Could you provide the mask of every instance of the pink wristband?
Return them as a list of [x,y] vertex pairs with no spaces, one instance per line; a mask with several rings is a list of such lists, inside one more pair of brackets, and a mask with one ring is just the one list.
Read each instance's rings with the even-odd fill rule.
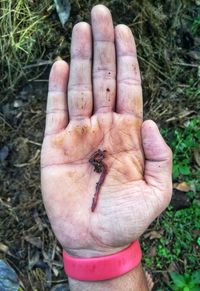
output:
[[70,256],[63,250],[63,254],[64,268],[66,274],[71,278],[81,281],[99,281],[106,280],[118,277],[128,272],[134,268],[140,263],[142,256],[141,248],[138,241],[134,241],[131,245],[117,253],[110,255],[101,257],[83,258],[74,257]]

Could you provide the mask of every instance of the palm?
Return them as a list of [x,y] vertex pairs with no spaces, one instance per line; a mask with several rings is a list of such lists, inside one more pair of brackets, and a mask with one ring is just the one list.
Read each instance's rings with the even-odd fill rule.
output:
[[[167,204],[159,196],[162,189],[158,183],[147,183],[144,176],[144,166],[143,143],[141,135],[142,118],[140,104],[139,109],[130,114],[128,109],[122,114],[107,110],[98,110],[91,116],[86,116],[79,118],[71,118],[67,125],[65,108],[57,108],[50,112],[50,121],[47,121],[47,133],[44,139],[41,159],[42,171],[42,187],[43,197],[48,216],[56,236],[66,250],[91,250],[98,253],[107,249],[123,247],[139,237],[150,223]],[[99,149],[106,150],[105,162],[107,169],[107,175],[101,188],[96,209],[92,213],[91,206],[95,190],[100,174],[95,172],[89,160],[92,154]],[[69,101],[69,111],[76,116],[73,101]],[[141,104],[139,95],[136,103]],[[56,127],[51,128],[57,119]],[[96,100],[96,107],[100,106]],[[77,107],[84,108],[83,104]]]

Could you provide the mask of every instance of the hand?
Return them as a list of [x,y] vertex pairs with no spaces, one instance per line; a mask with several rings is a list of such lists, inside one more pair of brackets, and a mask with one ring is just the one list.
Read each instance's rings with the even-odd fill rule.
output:
[[[41,164],[42,194],[47,213],[54,232],[64,249],[73,255],[85,257],[115,253],[140,237],[149,225],[166,207],[170,201],[172,184],[171,179],[171,172],[172,156],[171,151],[162,138],[156,125],[153,121],[142,121],[142,94],[140,74],[136,53],[136,46],[130,29],[124,25],[118,25],[113,29],[112,18],[108,9],[101,4],[93,8],[91,13],[92,27],[92,34],[89,23],[79,23],[74,26],[72,36],[70,69],[65,61],[57,61],[53,66],[50,75],[45,136],[42,147]],[[98,149],[105,150],[105,157],[103,161],[107,169],[105,179],[101,187],[96,208],[92,213],[91,208],[96,186],[101,174],[94,171],[94,166],[89,162],[90,158]]]

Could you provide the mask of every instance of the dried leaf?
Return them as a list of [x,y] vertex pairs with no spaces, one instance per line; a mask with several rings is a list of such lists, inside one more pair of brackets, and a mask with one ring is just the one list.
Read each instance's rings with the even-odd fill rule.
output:
[[166,273],[168,272],[164,272],[162,273],[163,281],[167,284],[171,283],[170,282],[170,279],[168,274]]
[[198,166],[200,166],[200,149],[194,149],[194,158]]
[[33,256],[30,258],[29,257],[28,264],[29,270],[33,270],[32,269],[39,261],[39,252],[35,252]]
[[24,239],[28,242],[34,246],[38,248],[41,248],[42,246],[42,242],[40,238],[41,237],[35,237],[25,236]]
[[59,275],[60,271],[59,269],[54,266],[53,265],[52,270],[53,272],[56,277]]
[[64,26],[68,19],[70,15],[71,5],[69,0],[54,0],[56,7],[57,12],[60,20],[62,24],[62,26]]
[[175,183],[173,186],[174,189],[184,192],[189,192],[191,189],[189,185],[185,182],[180,182],[182,183]]
[[162,234],[161,236],[162,231],[157,232],[159,231],[151,231],[145,234],[144,235],[145,238],[149,238],[150,240],[154,239],[158,239],[161,238]]
[[8,249],[9,250],[8,246],[2,243],[0,243],[0,251],[4,253],[8,253]]
[[156,247],[154,246],[150,248],[150,255],[151,257],[155,257],[156,255]]
[[167,272],[177,272],[178,274],[178,268],[176,262],[171,262],[167,270]]

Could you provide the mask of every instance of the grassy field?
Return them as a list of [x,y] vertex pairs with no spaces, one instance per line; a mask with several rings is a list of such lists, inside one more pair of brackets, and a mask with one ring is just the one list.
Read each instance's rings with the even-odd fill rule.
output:
[[[8,262],[16,271],[21,282],[22,290],[50,290],[53,286],[67,282],[62,269],[61,250],[52,233],[41,200],[39,164],[40,150],[43,134],[48,72],[53,61],[59,56],[68,61],[72,26],[80,20],[89,21],[89,10],[100,1],[73,1],[69,20],[64,28],[60,23],[52,0],[39,1],[23,0],[0,0],[0,52],[1,56],[0,77],[0,177],[1,185],[0,212],[0,257]],[[163,134],[174,153],[173,173],[174,193],[171,205],[149,228],[141,241],[144,253],[143,260],[144,266],[153,276],[155,283],[155,290],[199,290],[200,276],[199,268],[200,264],[200,117],[200,5],[199,1],[180,0],[164,1],[137,0],[133,1],[112,0],[100,2],[107,5],[112,11],[114,23],[126,23],[132,30],[136,40],[143,82],[145,118],[151,118],[159,124]]]

